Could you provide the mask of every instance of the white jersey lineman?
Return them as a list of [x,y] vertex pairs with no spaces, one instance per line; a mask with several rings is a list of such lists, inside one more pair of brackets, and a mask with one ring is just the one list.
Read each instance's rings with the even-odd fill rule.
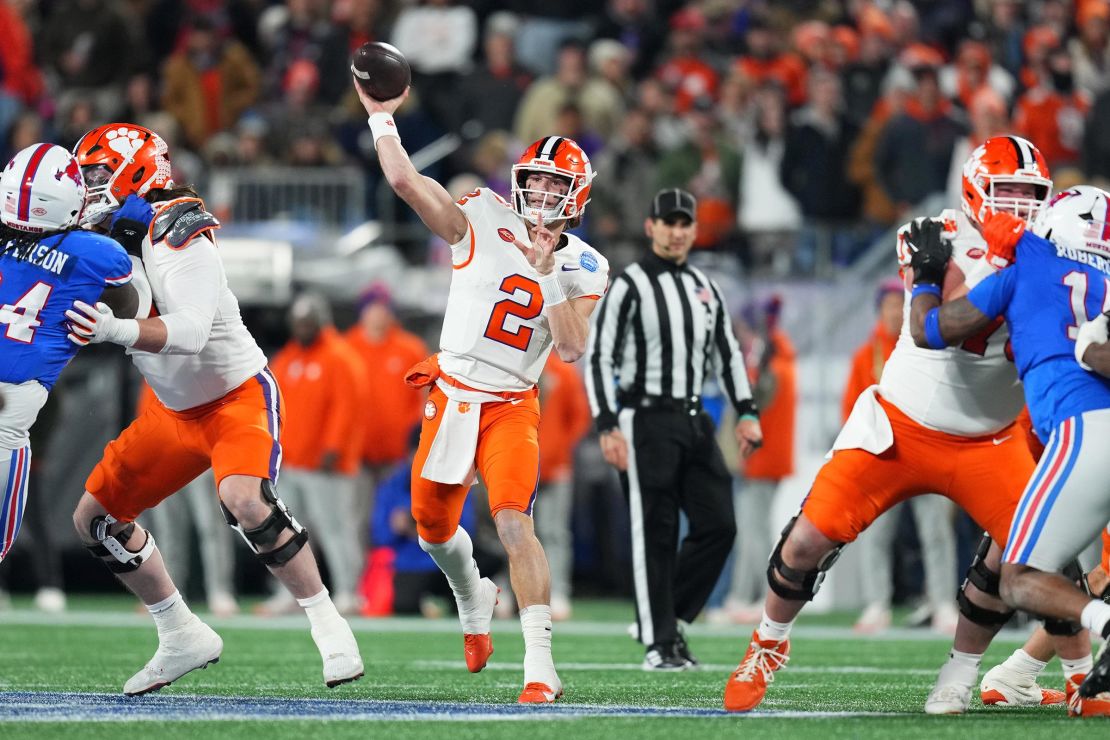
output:
[[[504,199],[484,187],[457,202],[468,220],[467,232],[459,242],[451,246],[454,271],[440,341],[439,365],[443,372],[473,388],[488,391],[525,391],[536,385],[553,345],[538,282],[539,275],[512,241],[530,242],[525,224]],[[559,282],[569,300],[583,297],[600,300],[608,284],[608,261],[578,237],[565,233],[554,255]]]
[[[1023,390],[1008,350],[1009,330],[1000,319],[980,335],[958,346],[940,350],[923,349],[916,346],[909,330],[910,295],[907,290],[902,329],[894,351],[884,367],[879,384],[879,393],[917,423],[927,428],[963,437],[977,437],[992,434],[1010,425],[1024,406]],[[939,215],[952,246],[952,259],[966,277],[966,285],[971,288],[995,270],[986,259],[987,246],[981,235],[962,212],[949,209]],[[907,225],[899,230],[898,254],[901,265],[908,265],[910,259],[902,236],[909,230]]]
[[[226,275],[214,240],[208,231],[196,236],[182,246],[174,247],[169,238],[152,239],[151,234],[156,233],[159,217],[181,200],[157,204],[154,224],[143,242],[142,262],[135,270],[137,284],[144,281],[144,267],[153,305],[148,308],[140,304],[139,318],[162,315],[167,324],[167,346],[158,354],[127,348],[134,363],[162,403],[171,410],[180,411],[197,407],[221,398],[263,370],[267,363],[266,357],[243,323],[237,299],[228,287]],[[172,321],[170,314],[187,319],[180,322]]]

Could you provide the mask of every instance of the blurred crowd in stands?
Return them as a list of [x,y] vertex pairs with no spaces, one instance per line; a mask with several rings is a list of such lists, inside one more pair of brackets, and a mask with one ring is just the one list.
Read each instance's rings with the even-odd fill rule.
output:
[[[699,246],[733,250],[747,265],[776,274],[811,273],[820,254],[838,264],[848,262],[880,227],[892,224],[924,196],[954,187],[964,155],[974,142],[1001,131],[1015,131],[1038,143],[1058,178],[1110,179],[1110,142],[1096,135],[1110,119],[1110,4],[1105,0],[570,0],[541,4],[519,0],[39,0],[0,0],[0,158],[40,138],[68,145],[95,123],[118,117],[151,126],[169,140],[180,180],[203,183],[209,168],[356,166],[374,183],[373,148],[348,75],[349,54],[366,40],[387,40],[403,50],[414,72],[413,94],[396,119],[411,152],[452,131],[464,144],[430,173],[462,195],[478,181],[505,192],[509,165],[527,143],[550,133],[573,137],[590,153],[599,174],[584,229],[622,264],[634,253],[642,231],[643,205],[658,186],[683,186],[699,197]],[[368,196],[367,216],[374,217],[377,204]]]

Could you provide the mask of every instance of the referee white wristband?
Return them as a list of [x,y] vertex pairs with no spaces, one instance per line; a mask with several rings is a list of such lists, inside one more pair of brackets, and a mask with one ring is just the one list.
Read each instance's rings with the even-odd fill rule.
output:
[[558,280],[558,273],[552,271],[552,273],[541,275],[538,281],[545,306],[554,306],[566,302],[567,298],[562,286]]
[[386,137],[400,138],[396,128],[395,122],[391,114],[383,111],[371,114],[368,119],[368,124],[373,136],[375,147],[381,138]]

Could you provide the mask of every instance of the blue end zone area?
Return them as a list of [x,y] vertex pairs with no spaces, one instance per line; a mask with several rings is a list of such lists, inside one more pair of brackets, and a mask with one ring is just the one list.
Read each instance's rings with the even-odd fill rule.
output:
[[256,698],[188,695],[127,697],[115,694],[36,692],[0,692],[0,721],[116,721],[120,719],[160,721],[221,720],[292,720],[315,719],[340,720],[496,720],[531,719],[541,714],[545,720],[591,716],[639,717],[646,716],[703,717],[725,715],[722,709],[573,706],[569,704],[541,707],[532,706],[403,701]]
[[294,699],[186,695],[147,696],[130,698],[118,694],[0,691],[0,722],[72,722],[143,721],[283,720],[420,721],[454,721],[527,720],[541,718],[545,721],[588,717],[765,718],[789,718],[894,716],[898,713],[870,712],[827,712],[767,711],[731,716],[721,709],[701,708],[661,708],[559,704],[552,706],[534,706],[405,701]]

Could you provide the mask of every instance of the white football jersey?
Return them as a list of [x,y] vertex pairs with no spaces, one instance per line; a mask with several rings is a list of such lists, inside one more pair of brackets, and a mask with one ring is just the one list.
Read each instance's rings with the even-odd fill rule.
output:
[[[928,428],[960,436],[972,437],[993,434],[1013,422],[1024,405],[1023,390],[1008,350],[1009,333],[1006,325],[1000,318],[983,332],[960,345],[940,350],[917,348],[909,331],[910,294],[907,290],[902,329],[894,351],[884,367],[879,385],[881,395],[918,423]],[[965,275],[967,287],[971,288],[994,271],[986,259],[987,246],[981,235],[961,211],[945,210],[940,215],[952,245],[952,258]],[[900,263],[906,266],[909,261],[902,234],[909,230],[907,224],[899,230],[898,253]]]
[[[476,389],[491,391],[524,391],[536,384],[553,345],[536,272],[513,243],[514,238],[529,244],[526,225],[503,198],[483,187],[458,201],[468,221],[468,231],[452,249],[453,273],[440,342],[439,365],[445,373]],[[583,297],[600,299],[608,285],[608,261],[579,238],[568,234],[555,253],[555,271],[568,300]]]
[[[165,239],[153,244],[149,231],[143,242],[142,265],[148,282],[153,306],[146,305],[148,313],[139,313],[139,318],[171,313],[178,308],[172,296],[167,295],[165,272],[182,266],[182,259],[197,263],[197,269],[191,270],[188,279],[214,281],[218,288],[214,293],[215,311],[208,340],[199,354],[160,354],[128,349],[133,361],[160,401],[172,410],[181,411],[207,404],[222,397],[265,368],[267,359],[243,323],[237,299],[228,287],[226,275],[215,245],[205,235],[198,235],[182,248],[172,248]],[[176,290],[179,295],[188,293],[188,286],[179,285]],[[144,279],[142,273],[136,268],[140,285]]]

